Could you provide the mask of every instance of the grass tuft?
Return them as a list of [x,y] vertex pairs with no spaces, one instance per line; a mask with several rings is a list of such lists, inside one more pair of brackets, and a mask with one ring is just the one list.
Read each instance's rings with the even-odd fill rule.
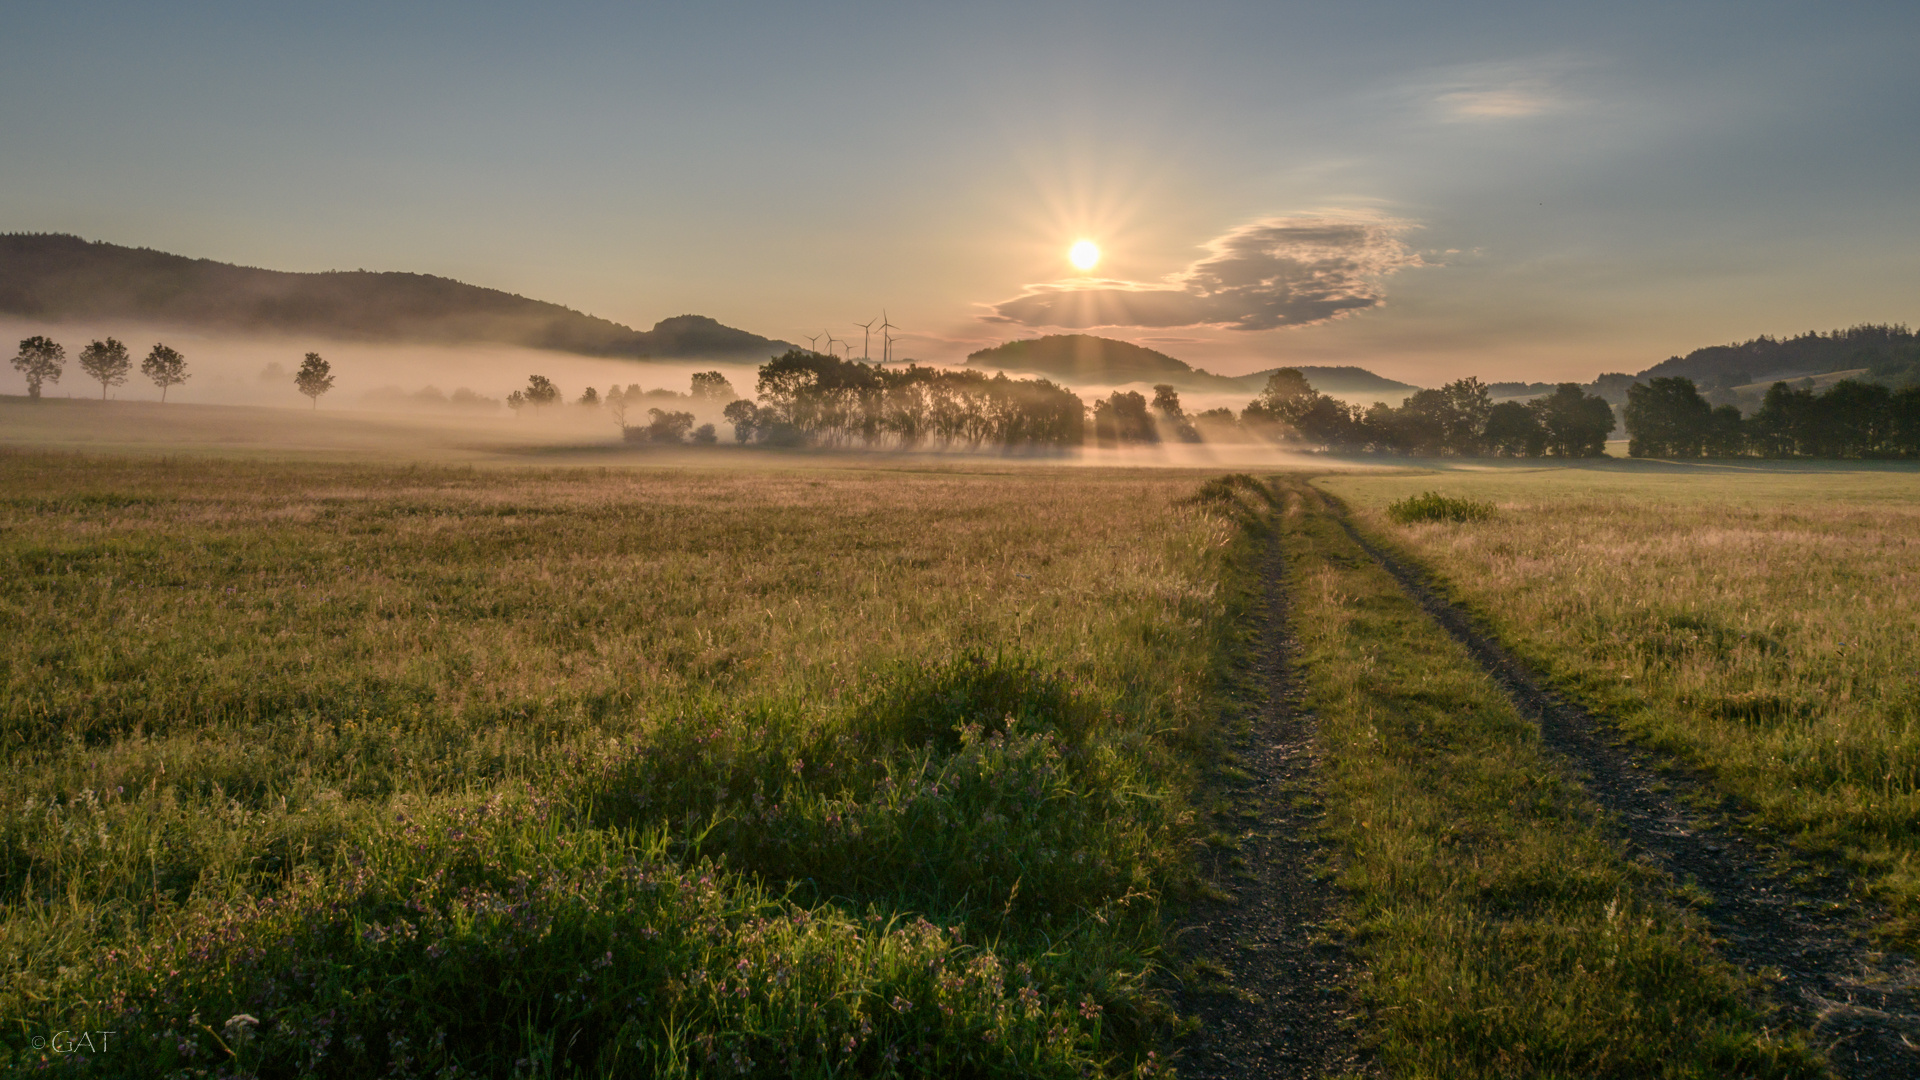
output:
[[1396,501],[1387,508],[1388,515],[1397,522],[1404,524],[1431,522],[1473,522],[1485,520],[1494,515],[1493,504],[1442,495],[1436,492],[1429,491]]

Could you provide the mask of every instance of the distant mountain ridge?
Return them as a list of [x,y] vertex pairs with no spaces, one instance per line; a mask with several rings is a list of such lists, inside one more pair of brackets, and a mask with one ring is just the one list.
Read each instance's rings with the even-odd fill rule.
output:
[[[1164,353],[1132,343],[1085,334],[1067,334],[1012,341],[972,353],[967,358],[967,365],[1032,372],[1073,384],[1169,383],[1186,390],[1258,394],[1277,367],[1243,376],[1220,376],[1197,368]],[[1366,394],[1405,395],[1419,388],[1390,380],[1358,367],[1299,366],[1313,387],[1328,394],[1356,396]]]
[[260,333],[309,334],[338,339],[420,343],[484,343],[513,345],[607,357],[660,358],[765,359],[794,347],[696,315],[675,316],[644,332],[555,304],[437,276],[400,272],[343,271],[302,273],[266,270],[87,240],[64,234],[0,234],[0,313],[56,320],[95,318],[139,319],[194,328]]

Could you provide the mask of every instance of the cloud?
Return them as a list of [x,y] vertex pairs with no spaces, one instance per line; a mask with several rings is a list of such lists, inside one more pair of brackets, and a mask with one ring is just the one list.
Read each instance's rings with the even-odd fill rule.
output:
[[1552,56],[1524,62],[1507,62],[1461,65],[1435,72],[1432,77],[1406,88],[1413,99],[1435,110],[1441,120],[1456,122],[1482,122],[1527,118],[1573,106],[1566,83],[1591,63],[1572,56]]
[[985,321],[1070,329],[1110,326],[1166,328],[1212,326],[1251,331],[1320,323],[1384,303],[1379,279],[1400,269],[1426,265],[1400,238],[1414,226],[1409,222],[1364,214],[1323,214],[1264,219],[1236,228],[1206,245],[1210,254],[1157,284],[1112,280],[1074,280],[1029,286],[1023,294],[992,305]]

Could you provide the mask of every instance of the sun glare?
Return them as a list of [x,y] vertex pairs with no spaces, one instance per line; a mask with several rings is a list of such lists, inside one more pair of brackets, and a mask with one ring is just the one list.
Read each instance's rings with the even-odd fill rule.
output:
[[1068,257],[1073,266],[1082,271],[1091,270],[1101,259],[1101,252],[1098,246],[1090,240],[1082,239],[1073,244],[1068,253]]

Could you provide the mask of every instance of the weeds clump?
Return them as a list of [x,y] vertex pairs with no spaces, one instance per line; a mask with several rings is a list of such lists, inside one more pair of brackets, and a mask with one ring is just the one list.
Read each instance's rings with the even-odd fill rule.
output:
[[1394,502],[1388,506],[1387,512],[1394,521],[1403,524],[1431,522],[1475,522],[1485,520],[1493,516],[1495,508],[1492,504],[1442,495],[1432,490]]

